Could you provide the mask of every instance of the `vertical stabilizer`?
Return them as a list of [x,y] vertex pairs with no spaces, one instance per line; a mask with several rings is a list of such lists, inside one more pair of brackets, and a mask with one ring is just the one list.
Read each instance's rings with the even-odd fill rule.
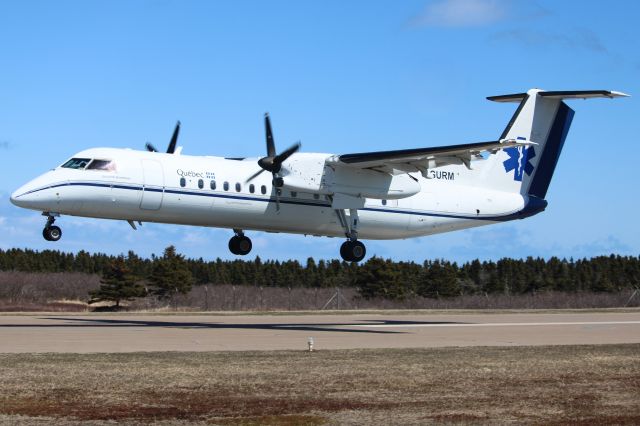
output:
[[[573,112],[561,99],[550,99],[539,96],[540,90],[532,89],[524,96],[518,109],[503,132],[501,139],[527,139],[538,145],[505,149],[500,156],[499,162],[507,178],[512,178],[513,191],[517,191],[524,195],[529,194],[544,199],[554,170],[571,123]],[[531,193],[531,188],[535,188],[535,193]]]
[[511,192],[518,192],[527,198],[534,197],[541,200],[545,198],[575,112],[562,100],[568,98],[585,98],[602,97],[613,98],[627,95],[617,92],[599,90],[585,91],[569,91],[555,92],[532,89],[525,93],[490,97],[487,99],[498,102],[519,102],[519,106],[499,139],[517,139],[528,140],[535,143],[535,145],[503,149],[491,156],[480,174],[482,183],[495,189]]

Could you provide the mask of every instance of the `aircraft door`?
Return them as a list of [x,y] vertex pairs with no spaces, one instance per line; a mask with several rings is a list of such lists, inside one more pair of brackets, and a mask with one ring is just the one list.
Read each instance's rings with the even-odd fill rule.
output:
[[162,204],[164,189],[164,175],[162,166],[157,160],[142,160],[143,180],[143,189],[140,208],[146,210],[159,210]]

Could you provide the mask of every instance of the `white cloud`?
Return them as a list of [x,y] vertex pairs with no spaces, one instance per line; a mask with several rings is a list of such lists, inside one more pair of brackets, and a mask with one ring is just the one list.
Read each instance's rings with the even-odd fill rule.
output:
[[482,26],[497,22],[505,18],[508,14],[508,4],[502,0],[441,0],[428,4],[422,14],[419,15],[412,19],[411,24],[415,26],[432,26],[455,27]]
[[183,235],[181,239],[181,242],[187,245],[194,246],[205,246],[211,242],[210,238],[208,238],[207,233],[205,229],[196,230],[192,229],[182,231]]
[[583,49],[597,53],[606,54],[610,53],[606,46],[602,42],[596,33],[589,29],[583,28],[576,28],[572,30],[566,30],[562,33],[558,32],[546,32],[524,28],[520,28],[499,32],[493,35],[490,39],[501,41],[514,41],[528,47],[537,46],[545,48],[552,47],[558,47],[564,49]]
[[423,11],[409,21],[409,25],[415,27],[456,27],[454,28],[488,26],[502,21],[517,22],[539,18],[550,15],[552,13],[534,1],[526,0],[433,0],[427,4]]
[[634,255],[635,251],[633,248],[618,238],[612,235],[572,246],[567,245],[568,249],[564,251],[570,253],[575,258],[590,257],[608,255],[612,253],[623,255]]
[[97,220],[90,218],[68,216],[64,216],[64,220],[67,225],[76,227],[87,233],[91,234],[97,231],[108,233],[113,232],[112,236],[119,235],[121,231],[131,230],[130,226],[125,221],[115,220]]

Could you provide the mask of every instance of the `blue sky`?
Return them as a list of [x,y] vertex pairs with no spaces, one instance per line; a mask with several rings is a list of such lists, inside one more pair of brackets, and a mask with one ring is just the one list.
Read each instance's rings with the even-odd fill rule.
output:
[[[44,242],[40,234],[45,219],[37,213],[12,206],[7,196],[17,187],[84,148],[100,146],[142,148],[147,140],[164,147],[178,118],[182,121],[181,143],[185,153],[199,155],[260,156],[264,153],[263,112],[271,112],[277,144],[283,148],[300,139],[306,151],[341,153],[432,146],[490,140],[498,136],[513,112],[513,105],[487,102],[485,96],[519,92],[535,86],[549,90],[610,89],[631,93],[631,99],[570,101],[576,115],[548,194],[548,211],[530,219],[459,232],[403,241],[367,242],[368,254],[415,261],[438,257],[458,261],[530,256],[579,257],[613,253],[639,255],[640,243],[636,137],[640,132],[640,56],[639,3],[635,1],[523,1],[491,0],[267,2],[125,1],[93,2],[64,0],[56,2],[2,2],[0,10],[0,248],[18,247],[116,253],[132,250],[147,256],[171,244],[190,257],[231,258],[225,245],[232,232],[226,230],[147,224],[136,233],[124,222],[64,217],[59,221],[65,234],[59,243]],[[265,258],[337,258],[340,239],[251,233],[255,254]]]

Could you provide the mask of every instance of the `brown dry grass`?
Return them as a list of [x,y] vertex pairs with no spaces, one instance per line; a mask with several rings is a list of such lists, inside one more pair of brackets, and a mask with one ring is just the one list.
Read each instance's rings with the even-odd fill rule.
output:
[[320,351],[314,352],[177,353],[0,355],[0,422],[27,424],[98,424],[118,422],[135,423],[193,423],[235,425],[360,424],[466,424],[470,423],[589,424],[640,424],[640,345],[538,347]]

